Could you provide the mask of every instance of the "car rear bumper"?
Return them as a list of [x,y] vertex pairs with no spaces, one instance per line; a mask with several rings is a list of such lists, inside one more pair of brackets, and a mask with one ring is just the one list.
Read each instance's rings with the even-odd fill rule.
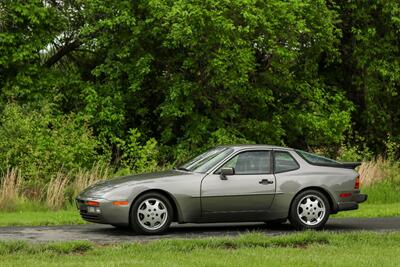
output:
[[355,196],[355,202],[360,203],[364,202],[368,199],[368,195],[364,194],[359,194]]
[[354,196],[351,202],[344,202],[338,203],[338,211],[354,210],[358,209],[359,205],[358,204],[366,201],[368,197],[368,195],[364,194],[358,194]]

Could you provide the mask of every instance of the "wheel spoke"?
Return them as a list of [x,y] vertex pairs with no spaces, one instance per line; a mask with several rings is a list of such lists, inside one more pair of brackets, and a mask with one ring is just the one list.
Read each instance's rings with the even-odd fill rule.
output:
[[144,216],[148,215],[147,214],[147,212],[143,210],[138,210],[138,214],[140,214]]
[[305,211],[308,206],[305,204],[301,204],[299,205],[301,209],[302,207],[303,213]]
[[326,211],[325,210],[325,209],[321,207],[318,207],[314,210],[318,213]]

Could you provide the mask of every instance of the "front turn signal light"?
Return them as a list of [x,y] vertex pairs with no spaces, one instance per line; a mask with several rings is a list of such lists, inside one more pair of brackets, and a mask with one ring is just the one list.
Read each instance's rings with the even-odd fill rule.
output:
[[118,206],[124,206],[129,205],[129,202],[127,201],[116,201],[112,202],[113,205]]

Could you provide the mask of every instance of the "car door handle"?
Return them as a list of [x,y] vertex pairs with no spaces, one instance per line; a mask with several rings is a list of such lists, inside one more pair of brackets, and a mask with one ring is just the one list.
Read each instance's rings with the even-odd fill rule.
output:
[[271,180],[265,179],[263,179],[259,181],[259,184],[273,184],[273,181]]

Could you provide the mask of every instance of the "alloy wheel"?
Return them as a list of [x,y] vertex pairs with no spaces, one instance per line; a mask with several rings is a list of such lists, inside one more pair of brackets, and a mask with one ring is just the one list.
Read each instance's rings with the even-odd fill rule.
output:
[[306,195],[298,202],[297,209],[297,214],[302,223],[307,224],[305,225],[313,226],[319,224],[324,218],[326,212],[326,208],[323,200],[319,197],[315,195]]
[[148,230],[155,230],[159,229],[164,226],[167,221],[168,217],[168,211],[166,205],[162,200],[155,198],[146,199],[139,204],[137,211],[137,217],[138,221],[142,227]]

